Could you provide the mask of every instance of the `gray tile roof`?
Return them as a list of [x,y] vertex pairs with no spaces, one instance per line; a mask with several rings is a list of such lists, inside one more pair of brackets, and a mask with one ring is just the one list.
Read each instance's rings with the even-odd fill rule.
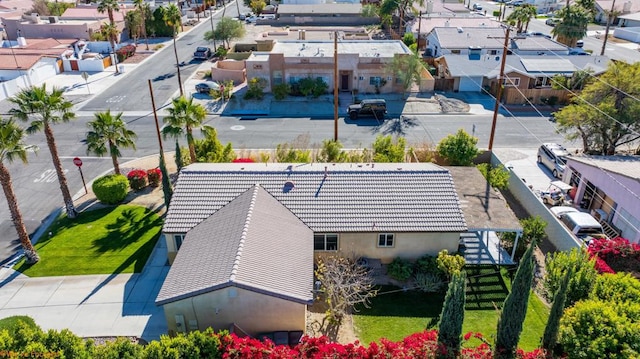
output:
[[466,28],[462,27],[458,28],[454,27],[436,27],[433,30],[438,38],[442,49],[468,49],[469,46],[480,47],[484,49],[502,49],[504,42],[505,30],[499,27],[472,27]]
[[582,156],[571,156],[567,157],[568,162],[575,161],[591,167],[600,168],[607,171],[631,178],[639,182],[640,182],[640,156],[625,156],[621,155],[609,156],[595,156],[584,155]]
[[[433,164],[404,163],[398,164],[281,164],[240,163],[236,164],[193,164],[183,169],[178,179],[163,229],[165,233],[185,233],[255,184],[259,184],[306,224],[315,232],[366,232],[375,231],[418,232],[463,232],[467,228],[450,173],[445,169]],[[324,176],[326,166],[328,170],[328,177]]]
[[160,305],[230,286],[238,287],[297,302],[306,303],[312,301],[313,277],[313,232],[301,221],[260,186],[251,186],[233,200],[193,228],[188,232],[162,287],[156,300],[156,304]]

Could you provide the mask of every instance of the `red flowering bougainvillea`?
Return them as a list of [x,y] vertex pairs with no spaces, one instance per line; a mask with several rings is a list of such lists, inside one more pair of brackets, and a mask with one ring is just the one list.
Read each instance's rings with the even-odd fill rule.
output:
[[588,248],[588,252],[591,258],[595,257],[596,261],[595,267],[599,273],[615,273],[619,271],[633,273],[637,273],[640,267],[640,245],[630,243],[627,239],[620,237],[612,239],[595,239],[591,241]]
[[[270,340],[262,341],[248,337],[240,338],[234,335],[220,337],[222,358],[234,359],[273,358],[297,358],[320,359],[326,358],[365,359],[392,358],[435,358],[439,355],[446,355],[446,348],[438,347],[436,330],[412,334],[398,342],[393,342],[383,338],[379,342],[373,342],[367,347],[362,346],[358,341],[347,344],[340,344],[332,342],[326,337],[303,337],[300,343],[292,347],[284,345],[276,345]],[[466,359],[492,359],[492,350],[490,346],[480,333],[467,333],[464,337],[465,341],[475,338],[483,342],[477,347],[463,348],[459,358]],[[537,349],[531,352],[525,352],[519,349],[516,354],[517,359],[545,359],[545,352],[541,349]]]
[[129,181],[130,187],[135,191],[141,190],[147,186],[147,171],[140,169],[135,169],[126,174]]
[[155,168],[147,170],[147,174],[149,185],[153,187],[157,187],[159,186],[161,182],[162,176],[161,170],[158,168]]

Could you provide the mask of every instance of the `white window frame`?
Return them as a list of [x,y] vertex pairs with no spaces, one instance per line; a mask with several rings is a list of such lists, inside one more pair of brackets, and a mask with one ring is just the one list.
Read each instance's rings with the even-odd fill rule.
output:
[[380,233],[379,232],[378,237],[377,247],[384,248],[391,248],[395,247],[395,234],[393,233]]
[[[318,251],[333,252],[338,251],[339,245],[339,235],[336,233],[314,233],[314,251]],[[323,249],[317,249],[316,246],[316,238],[322,236],[323,238],[323,242],[324,246]],[[332,249],[330,248],[334,246],[329,246],[327,242],[327,240],[329,236],[334,237],[335,235],[335,247],[336,248]]]
[[520,78],[516,77],[513,78],[505,76],[503,79],[503,85],[505,86],[509,86],[518,87],[520,83]]

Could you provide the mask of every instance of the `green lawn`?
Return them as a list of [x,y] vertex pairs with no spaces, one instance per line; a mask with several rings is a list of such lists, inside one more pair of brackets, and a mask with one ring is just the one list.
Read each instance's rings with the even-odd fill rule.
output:
[[[442,308],[444,294],[430,294],[417,291],[409,291],[405,292],[394,287],[381,287],[380,295],[372,300],[372,305],[370,309],[362,308],[360,312],[354,315],[354,323],[358,337],[365,345],[384,337],[393,341],[398,341],[410,334],[422,331],[429,327],[437,329],[437,320]],[[476,271],[468,269],[467,302],[463,327],[463,333],[470,332],[480,332],[492,343],[495,333],[499,315],[495,306],[501,306],[508,293],[510,284],[507,272],[503,270],[502,275],[495,272],[493,268],[485,267]],[[529,305],[519,346],[523,349],[529,351],[537,348],[545,326],[548,315],[548,309],[532,291],[529,301]],[[478,345],[479,341],[472,339],[469,345]]]
[[158,215],[145,207],[125,205],[115,207],[83,212],[74,220],[62,217],[55,221],[49,229],[51,236],[39,239],[35,247],[41,258],[40,262],[31,266],[22,261],[16,266],[17,270],[31,277],[73,275],[125,273],[140,272],[144,266],[155,245],[161,231],[162,221]]

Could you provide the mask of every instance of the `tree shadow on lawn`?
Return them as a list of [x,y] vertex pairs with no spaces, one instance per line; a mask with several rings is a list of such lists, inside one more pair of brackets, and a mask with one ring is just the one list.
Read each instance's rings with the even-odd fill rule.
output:
[[467,273],[467,285],[465,310],[492,310],[501,307],[509,292],[506,284],[501,274],[500,269],[494,266],[467,266],[465,269]]
[[441,314],[445,294],[444,292],[432,293],[428,293],[416,290],[404,290],[401,288],[393,286],[380,286],[379,291],[377,296],[371,299],[370,309],[363,306],[356,307],[359,311],[353,314],[365,316],[398,317],[410,317],[437,318]]
[[98,253],[103,253],[109,251],[114,251],[122,249],[131,244],[136,242],[141,239],[150,228],[156,227],[162,225],[162,220],[160,217],[152,218],[154,212],[149,209],[145,209],[144,213],[137,212],[132,209],[125,209],[115,222],[106,225],[105,228],[109,231],[107,235],[93,240],[94,251]]

